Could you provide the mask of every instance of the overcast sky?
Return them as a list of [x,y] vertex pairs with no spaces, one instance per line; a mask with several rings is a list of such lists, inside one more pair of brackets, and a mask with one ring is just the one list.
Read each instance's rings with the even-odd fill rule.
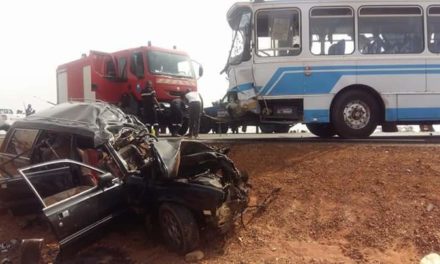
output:
[[231,31],[226,21],[226,12],[236,0],[149,0],[126,0],[122,1],[110,0],[76,0],[72,1],[57,0],[16,0],[12,1],[2,1],[0,5],[0,25],[1,29],[0,54],[0,108],[7,106],[16,108],[31,102],[37,110],[48,106],[42,99],[56,102],[56,66],[80,58],[81,54],[94,50],[109,52],[146,45],[149,40],[156,46],[171,48],[175,44],[179,49],[187,51],[191,57],[202,64],[205,71],[204,76],[199,81],[199,90],[207,103],[219,99],[225,94],[227,87],[225,76],[219,74],[226,61],[231,41]]

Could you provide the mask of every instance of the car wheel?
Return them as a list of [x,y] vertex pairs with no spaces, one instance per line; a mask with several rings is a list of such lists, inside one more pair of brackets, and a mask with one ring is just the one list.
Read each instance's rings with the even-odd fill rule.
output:
[[164,203],[159,210],[159,219],[162,237],[167,245],[173,250],[183,254],[195,249],[198,245],[199,239],[199,229],[193,214],[185,207],[176,204]]
[[273,133],[275,129],[273,125],[260,125],[260,129],[262,133]]
[[228,132],[229,128],[227,124],[214,124],[213,131],[214,131],[218,134],[226,134]]
[[366,138],[372,134],[376,128],[379,120],[379,116],[380,106],[376,99],[368,92],[359,90],[352,90],[337,97],[332,109],[331,118],[335,129],[338,135],[344,138]]
[[290,125],[283,125],[279,124],[281,125],[275,125],[274,130],[275,133],[288,133],[290,129]]
[[211,130],[212,122],[206,118],[202,117],[200,121],[200,124],[199,133],[204,134],[208,134]]
[[332,124],[328,123],[308,123],[310,124],[306,124],[306,126],[311,133],[319,137],[324,138],[330,138],[337,134]]

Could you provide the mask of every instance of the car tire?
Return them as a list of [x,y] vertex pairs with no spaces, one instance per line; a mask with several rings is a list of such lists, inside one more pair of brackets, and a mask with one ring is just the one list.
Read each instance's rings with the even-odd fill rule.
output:
[[159,209],[159,220],[161,231],[161,233],[165,243],[173,250],[179,253],[184,254],[193,250],[198,246],[199,240],[199,231],[197,223],[193,214],[186,208],[180,205],[168,203],[163,203]]
[[276,128],[272,125],[260,125],[259,127],[262,133],[273,133],[275,129]]
[[220,134],[226,134],[228,132],[229,128],[227,124],[214,124],[213,131],[215,131],[215,133]]
[[208,118],[204,117],[202,117],[200,121],[200,125],[199,132],[201,134],[208,134],[211,130],[212,123]]
[[366,138],[372,134],[376,128],[379,122],[379,117],[380,107],[378,101],[369,92],[360,90],[352,90],[338,96],[332,108],[331,119],[334,127],[338,135],[343,138]]
[[274,130],[275,133],[288,133],[290,129],[291,126],[290,125],[286,125],[278,124],[280,125],[275,125]]
[[336,135],[336,131],[331,123],[308,123],[310,124],[306,124],[306,126],[311,133],[321,138],[330,138]]

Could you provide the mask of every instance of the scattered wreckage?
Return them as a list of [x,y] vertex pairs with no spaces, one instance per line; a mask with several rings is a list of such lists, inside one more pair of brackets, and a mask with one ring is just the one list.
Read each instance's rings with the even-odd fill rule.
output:
[[224,232],[228,230],[237,216],[246,208],[248,201],[247,177],[239,171],[225,154],[197,141],[173,140],[158,140],[134,117],[125,114],[117,107],[104,103],[87,103],[71,102],[58,105],[14,123],[0,148],[0,203],[16,214],[43,213],[50,224],[60,244],[60,249],[66,248],[117,216],[132,209],[148,220],[155,216],[164,240],[176,252],[185,253],[195,248],[199,239],[200,227],[205,226]]

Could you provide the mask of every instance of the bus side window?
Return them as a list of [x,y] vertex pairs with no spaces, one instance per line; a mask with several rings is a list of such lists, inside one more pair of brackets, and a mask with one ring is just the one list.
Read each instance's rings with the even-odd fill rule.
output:
[[300,14],[298,10],[294,9],[284,9],[280,10],[264,10],[257,13],[257,55],[263,57],[292,56],[299,55],[301,51],[300,28]]
[[440,6],[431,6],[428,10],[428,47],[431,53],[440,53]]
[[354,11],[348,7],[316,7],[311,9],[310,16],[310,45],[311,53],[315,55],[344,55],[354,53]]
[[359,43],[359,49],[362,54],[409,54],[420,53],[424,51],[423,22],[423,10],[417,6],[398,6],[394,7],[388,6],[381,7],[377,6],[363,6],[359,12],[359,30],[359,39],[363,39]]

